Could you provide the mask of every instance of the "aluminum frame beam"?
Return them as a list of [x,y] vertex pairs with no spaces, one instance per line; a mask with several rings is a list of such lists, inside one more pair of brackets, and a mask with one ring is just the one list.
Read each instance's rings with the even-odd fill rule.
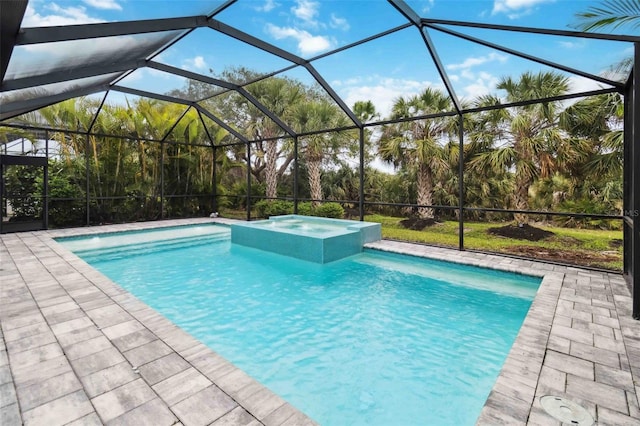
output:
[[390,4],[394,7],[407,19],[415,26],[419,29],[422,38],[432,59],[440,77],[458,114],[463,109],[454,88],[450,81],[447,73],[438,54],[434,44],[427,30],[423,25],[420,16],[403,0],[388,0]]
[[509,48],[490,42],[445,28],[437,25],[429,24],[425,24],[425,26],[445,33],[457,37],[488,47],[525,59],[554,68],[612,86],[622,90],[625,84],[582,71],[550,61]]
[[389,3],[395,8],[408,20],[414,25],[420,28],[421,24],[421,17],[403,0],[388,0]]
[[81,67],[33,76],[20,78],[4,81],[0,87],[0,92],[23,89],[56,83],[101,75],[134,70],[146,66],[145,60],[136,59],[134,60],[106,65],[93,65],[85,67]]
[[126,93],[137,96],[150,98],[189,106],[195,105],[193,101],[192,101],[179,98],[168,95],[160,94],[132,88],[121,86],[115,85],[110,87],[110,90],[119,92]]
[[109,90],[109,83],[102,83],[91,86],[53,95],[25,100],[4,103],[0,104],[0,121],[7,119],[45,107],[71,98],[85,96],[90,94]]
[[0,15],[0,81],[4,80],[11,56],[19,35],[20,26],[26,11],[28,0],[3,0],[1,5],[2,11]]
[[633,318],[640,319],[640,42],[635,42],[634,47],[634,59],[631,84],[627,93],[630,95],[630,112],[627,116],[631,119],[631,123],[625,122],[625,129],[628,124],[630,133],[628,141],[631,145],[629,151],[631,164],[625,164],[625,168],[630,166],[629,179],[629,191],[627,195],[630,199],[627,205],[629,210],[624,213],[631,220],[631,241],[624,246],[631,249],[623,254],[627,258],[625,263],[629,269],[630,277],[633,300]]
[[193,102],[184,100],[167,95],[163,95],[145,91],[136,89],[128,88],[120,86],[111,86],[111,90],[123,93],[128,93],[137,96],[145,97],[164,101],[179,104],[185,105],[188,107],[182,113],[179,118],[175,121],[170,130],[164,136],[160,141],[162,144],[168,136],[170,132],[174,129],[187,112],[194,104]]
[[297,134],[292,128],[285,123],[278,117],[274,114],[256,98],[251,94],[243,87],[238,87],[237,92],[244,97],[269,118],[275,122],[279,126],[287,133],[294,138]]
[[164,143],[169,136],[177,126],[180,121],[184,118],[187,113],[192,107],[191,105],[185,109],[179,117],[174,123],[168,130],[165,135],[161,138],[160,143]]
[[[528,33],[550,35],[605,40],[613,41],[636,42],[640,42],[640,36],[618,35],[584,32],[565,30],[557,30],[518,26],[514,26],[494,24],[488,24],[463,21],[423,18],[420,21],[424,24],[437,24],[475,28],[497,30],[524,33]],[[391,1],[399,1],[397,0],[388,0]]]
[[152,61],[149,61],[146,65],[152,68],[169,73],[210,84],[230,90],[235,91],[245,98],[291,136],[295,135],[295,131],[292,129],[258,100],[240,86],[229,82],[178,68]]
[[[151,98],[180,104],[195,108],[195,109],[214,121],[214,122],[227,130],[243,142],[248,142],[248,139],[232,128],[206,109],[197,103],[196,102],[173,97],[171,96],[158,94],[151,92],[119,86],[112,86],[111,90],[143,97]],[[180,118],[186,114],[186,110]],[[180,121],[178,120],[176,124]]]
[[304,65],[305,60],[289,52],[257,38],[249,34],[214,19],[209,19],[208,26],[212,29],[240,41],[248,44],[298,65]]
[[222,80],[176,67],[153,61],[147,61],[146,66],[154,69],[186,78],[210,84],[232,90],[236,90],[238,86],[232,83]]
[[203,107],[196,103],[195,102],[194,106],[200,113],[205,115],[217,124],[226,130],[238,139],[243,143],[247,143],[250,141],[246,137],[241,134],[236,130],[232,128],[226,123],[213,114],[209,111]]
[[209,20],[209,27],[217,31],[269,53],[305,68],[314,78],[319,84],[359,128],[362,124],[351,110],[310,63],[306,60],[300,57],[230,26],[214,19]]
[[333,89],[326,81],[321,75],[311,64],[307,63],[304,66],[307,70],[329,95],[347,115],[354,124],[359,128],[363,127],[362,123],[351,109]]
[[430,37],[426,28],[422,27],[420,30],[421,34],[434,63],[450,97],[457,112],[460,113],[462,109],[462,106],[458,98],[454,88],[444,67],[437,52],[437,50],[433,42]]
[[22,28],[16,40],[16,45],[25,45],[107,37],[158,32],[172,31],[190,29],[207,26],[208,16],[192,16],[188,17],[115,22],[46,27],[40,27]]

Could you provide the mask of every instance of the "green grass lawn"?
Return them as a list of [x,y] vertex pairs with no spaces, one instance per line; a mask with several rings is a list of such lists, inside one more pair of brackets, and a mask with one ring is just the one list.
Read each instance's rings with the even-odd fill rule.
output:
[[[464,222],[464,245],[466,249],[471,249],[503,253],[549,260],[573,264],[603,268],[618,271],[622,271],[622,248],[619,244],[622,239],[622,231],[614,230],[600,230],[568,228],[536,224],[534,226],[553,232],[554,236],[538,242],[501,237],[487,233],[488,228],[504,226],[508,223]],[[382,238],[423,243],[457,248],[459,239],[458,234],[458,221],[444,221],[420,231],[405,229],[400,223],[403,218],[378,215],[366,215],[365,220],[382,224]]]

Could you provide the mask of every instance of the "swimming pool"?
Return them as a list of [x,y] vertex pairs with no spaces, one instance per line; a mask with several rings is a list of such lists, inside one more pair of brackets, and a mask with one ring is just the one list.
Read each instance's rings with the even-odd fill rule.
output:
[[[474,424],[525,316],[540,279],[367,250],[360,255],[323,265],[307,262],[231,244],[225,227],[210,225],[162,231],[176,234],[155,239],[152,232],[70,239],[61,241],[98,269],[306,413],[324,425],[361,424]],[[181,230],[195,235],[183,238]]]

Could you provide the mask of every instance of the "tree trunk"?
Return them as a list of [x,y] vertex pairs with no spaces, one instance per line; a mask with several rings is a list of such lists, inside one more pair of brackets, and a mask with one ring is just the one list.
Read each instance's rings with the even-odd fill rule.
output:
[[[422,163],[419,166],[417,174],[417,205],[432,205],[433,201],[433,178],[431,169],[427,165]],[[434,209],[427,207],[418,207],[418,216],[422,219],[434,219]]]
[[277,140],[270,140],[265,142],[266,146],[265,153],[265,170],[266,192],[266,198],[277,198],[277,191],[278,175],[276,166],[277,166]]
[[317,200],[322,200],[321,175],[321,161],[313,159],[308,159],[307,162],[311,198],[313,199],[312,204],[315,209],[320,204]]
[[[529,188],[531,184],[531,179],[525,178],[520,178],[516,177],[515,182],[514,205],[514,210],[528,210],[529,205],[528,202],[528,194]],[[528,217],[526,214],[518,213],[514,213],[514,219],[518,225],[525,224],[528,222]]]
[[113,188],[112,195],[116,195],[117,194],[119,179],[121,161],[122,145],[122,139],[119,139],[116,155],[116,166],[115,171],[113,177]]

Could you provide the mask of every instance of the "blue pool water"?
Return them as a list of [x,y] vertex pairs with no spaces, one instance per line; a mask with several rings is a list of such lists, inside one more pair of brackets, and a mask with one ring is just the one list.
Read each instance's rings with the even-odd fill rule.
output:
[[474,425],[538,288],[540,279],[368,250],[364,253],[323,265],[230,244],[228,229],[214,225],[183,228],[191,237],[180,237],[181,230],[164,231],[169,240],[157,241],[151,232],[128,236],[124,234],[61,241],[89,263],[323,425]]

